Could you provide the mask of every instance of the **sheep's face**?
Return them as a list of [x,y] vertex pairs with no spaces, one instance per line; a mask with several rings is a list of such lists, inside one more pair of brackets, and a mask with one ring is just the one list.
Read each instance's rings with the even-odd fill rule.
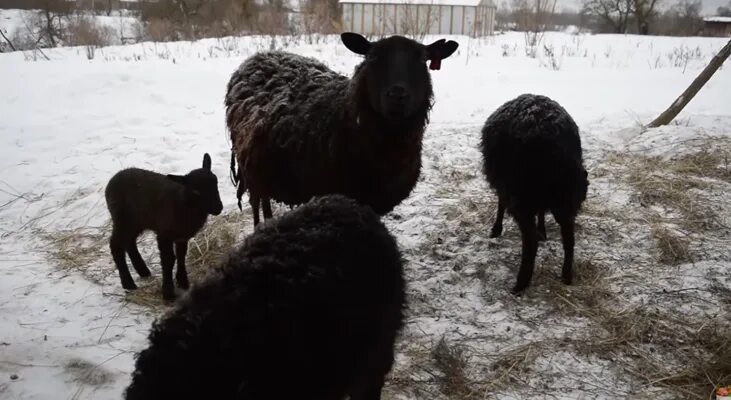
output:
[[186,201],[195,207],[210,215],[219,215],[222,211],[222,202],[218,190],[218,184],[216,175],[211,172],[211,157],[206,153],[203,159],[203,164],[201,168],[193,170],[184,176],[168,175],[169,178],[184,185],[186,189]]
[[352,51],[365,56],[364,62],[359,66],[357,75],[366,92],[371,108],[391,122],[398,123],[407,120],[418,110],[428,107],[431,100],[432,92],[430,76],[425,63],[430,60],[432,69],[439,69],[441,60],[450,56],[458,47],[457,42],[441,39],[427,46],[401,36],[394,36],[374,42],[370,42],[362,36],[354,33],[342,33],[341,38],[345,46]]

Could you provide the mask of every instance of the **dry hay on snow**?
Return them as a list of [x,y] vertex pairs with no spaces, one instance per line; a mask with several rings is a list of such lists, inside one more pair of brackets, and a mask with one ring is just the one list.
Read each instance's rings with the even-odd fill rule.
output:
[[[730,315],[731,279],[719,279],[731,265],[731,251],[728,247],[731,182],[726,139],[710,139],[674,158],[648,157],[627,152],[608,152],[590,146],[586,151],[591,183],[589,197],[577,222],[575,285],[562,285],[559,275],[563,254],[558,226],[547,216],[547,241],[540,244],[532,287],[520,298],[507,293],[515,278],[520,257],[520,236],[511,218],[507,218],[502,238],[488,238],[497,202],[480,172],[477,138],[470,130],[458,129],[443,135],[426,137],[424,173],[413,194],[385,220],[399,240],[406,260],[409,304],[406,327],[397,345],[397,360],[385,390],[385,398],[480,399],[507,396],[516,397],[545,396],[708,398],[715,385],[731,383]],[[44,233],[46,255],[61,269],[78,271],[116,293],[122,292],[108,249],[109,224]],[[245,232],[250,215],[247,209],[212,218],[189,245],[188,268],[192,283],[200,279],[209,267],[224,257]],[[140,239],[140,250],[156,277],[146,282],[136,278],[140,289],[125,295],[126,300],[158,309],[162,304],[159,289],[159,256],[151,234]],[[449,137],[451,151],[445,152],[444,137]]]

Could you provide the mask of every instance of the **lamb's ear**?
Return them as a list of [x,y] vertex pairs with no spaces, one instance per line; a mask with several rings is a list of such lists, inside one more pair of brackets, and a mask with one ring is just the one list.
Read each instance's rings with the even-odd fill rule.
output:
[[351,32],[345,32],[341,34],[341,40],[346,47],[351,51],[357,54],[363,55],[367,54],[371,47],[371,43],[366,38],[359,34]]
[[186,185],[186,177],[184,176],[169,174],[168,173],[167,178],[177,183],[184,185]]
[[211,170],[211,159],[208,153],[205,153],[203,159],[202,168],[209,171]]

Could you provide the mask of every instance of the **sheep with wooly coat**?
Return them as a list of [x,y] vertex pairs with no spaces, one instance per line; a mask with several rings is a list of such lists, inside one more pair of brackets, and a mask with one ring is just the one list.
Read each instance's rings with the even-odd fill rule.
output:
[[490,185],[498,195],[498,212],[489,237],[501,236],[503,216],[506,210],[512,215],[519,227],[522,238],[522,248],[521,263],[516,284],[512,290],[518,294],[530,285],[535,264],[538,239],[545,239],[545,212],[550,211],[561,228],[564,257],[562,279],[564,283],[571,284],[573,277],[574,233],[574,221],[586,196],[589,183],[587,172],[583,165],[581,142],[577,125],[566,110],[550,98],[540,95],[524,94],[500,106],[487,120],[482,129],[481,149],[483,156],[483,170]]
[[442,60],[450,56],[458,47],[457,42],[441,39],[427,46],[401,36],[394,36],[373,42],[356,33],[342,33],[341,40],[348,49],[366,58],[356,66],[352,79],[337,73],[317,60],[281,51],[258,53],[247,60],[231,75],[225,99],[227,124],[233,144],[231,166],[240,205],[241,197],[248,190],[255,226],[259,221],[260,206],[266,219],[272,216],[270,200],[275,200],[292,206],[306,202],[313,196],[336,193],[345,195],[370,206],[381,215],[389,212],[409,195],[420,175],[422,139],[433,102],[433,91],[427,61],[432,69],[439,69]]
[[202,167],[194,170],[183,176],[169,174],[165,175],[138,168],[130,168],[117,172],[109,181],[105,190],[106,203],[112,219],[112,232],[110,240],[110,249],[124,289],[133,290],[137,288],[127,266],[125,253],[129,254],[133,267],[141,277],[149,277],[151,273],[137,249],[136,239],[143,231],[150,230],[156,233],[162,268],[162,294],[164,299],[171,300],[175,298],[172,274],[174,264],[177,258],[176,282],[180,288],[187,289],[189,285],[185,263],[188,242],[204,225],[209,215],[217,215],[221,213],[223,206],[219,195],[216,176],[211,172],[211,157],[206,153],[203,158]]
[[394,361],[394,343],[403,323],[405,296],[402,259],[396,242],[379,218],[370,208],[340,195],[330,195],[317,198],[279,217],[259,225],[219,268],[214,269],[204,281],[193,286],[186,296],[180,299],[173,310],[153,325],[148,347],[139,354],[131,383],[126,392],[126,400],[166,399],[332,399],[379,400],[384,380]]

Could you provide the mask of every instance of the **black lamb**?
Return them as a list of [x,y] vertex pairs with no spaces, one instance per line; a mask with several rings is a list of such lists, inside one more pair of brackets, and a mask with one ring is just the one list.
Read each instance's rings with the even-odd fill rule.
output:
[[[530,94],[524,94],[500,106],[487,120],[482,130],[483,170],[490,185],[497,193],[499,204],[496,218],[490,237],[501,236],[503,216],[506,209],[514,218],[522,235],[522,260],[513,293],[519,293],[530,285],[534,268],[538,239],[546,239],[544,213],[550,210],[560,227],[564,253],[562,279],[565,284],[571,284],[574,247],[574,221],[586,196],[589,183],[587,173],[583,165],[582,150],[578,127],[564,108],[548,97]],[[536,215],[539,219],[536,228]]]
[[280,217],[259,225],[221,266],[210,271],[205,280],[195,284],[167,315],[153,324],[148,347],[138,355],[131,383],[126,392],[126,400],[177,399],[237,399],[241,400],[328,399],[379,400],[384,380],[394,361],[394,342],[402,326],[405,300],[402,260],[396,241],[371,209],[338,194],[316,198]]
[[120,171],[113,176],[108,183],[105,192],[106,201],[112,220],[112,232],[110,242],[110,249],[124,289],[132,290],[137,288],[127,266],[125,252],[129,254],[133,267],[141,277],[149,277],[151,273],[137,249],[136,239],[144,231],[151,230],[156,233],[162,268],[162,295],[164,299],[171,300],[175,298],[172,276],[173,267],[177,258],[176,282],[179,288],[187,289],[189,285],[185,264],[188,242],[206,222],[207,216],[220,214],[223,206],[219,195],[216,176],[211,172],[211,157],[206,153],[203,159],[202,168],[196,169],[184,176],[174,175],[165,175],[143,169],[131,168]]
[[[227,124],[233,145],[231,167],[240,207],[241,197],[248,189],[255,225],[259,222],[260,204],[265,219],[271,217],[271,199],[293,206],[307,201],[314,196],[335,193],[342,194],[368,205],[381,215],[389,212],[410,194],[420,174],[422,138],[433,103],[433,92],[430,75],[425,63],[431,61],[430,68],[439,70],[441,60],[450,56],[458,47],[457,42],[441,39],[427,46],[401,36],[393,36],[372,43],[362,36],[354,33],[344,33],[340,36],[346,48],[366,57],[355,69],[352,79],[335,72],[315,59],[279,51],[259,53],[242,63],[229,80],[225,99]],[[240,167],[235,171],[235,159]]]

